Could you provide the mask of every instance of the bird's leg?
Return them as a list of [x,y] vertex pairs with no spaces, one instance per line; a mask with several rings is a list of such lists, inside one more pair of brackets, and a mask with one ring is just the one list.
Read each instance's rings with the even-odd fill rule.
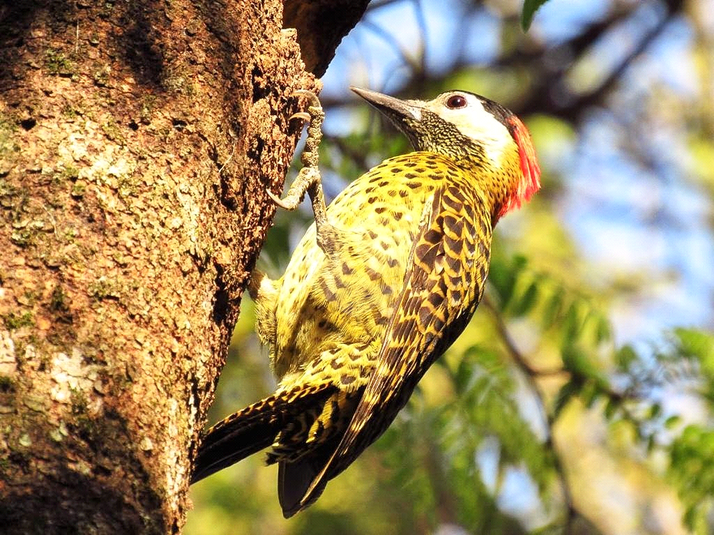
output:
[[290,119],[299,118],[309,121],[305,148],[301,156],[303,167],[285,195],[282,199],[267,190],[268,194],[277,205],[288,210],[295,210],[303,200],[306,193],[309,194],[312,204],[316,226],[318,244],[323,251],[327,253],[327,249],[332,241],[334,230],[327,221],[325,201],[318,164],[319,160],[319,145],[322,138],[321,128],[325,115],[318,98],[312,91],[298,90],[294,93],[306,96],[310,102],[307,112],[300,112],[293,115]]

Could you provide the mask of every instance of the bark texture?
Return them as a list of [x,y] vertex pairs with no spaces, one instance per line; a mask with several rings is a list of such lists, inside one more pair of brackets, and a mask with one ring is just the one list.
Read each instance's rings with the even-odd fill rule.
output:
[[337,47],[343,38],[357,23],[363,15],[370,0],[284,0],[284,28],[296,28],[303,59],[307,70],[318,76],[323,75],[334,55]]
[[[240,294],[275,210],[264,190],[280,191],[302,124],[288,118],[300,108],[294,89],[316,89],[317,81],[303,68],[295,30],[283,30],[282,5],[276,0],[101,1],[19,0],[0,6],[0,520],[8,533],[178,533],[183,525],[191,459],[237,317]],[[323,71],[341,37],[356,21],[328,31],[331,41],[309,52],[311,69]],[[306,18],[295,9],[287,26],[314,27]]]

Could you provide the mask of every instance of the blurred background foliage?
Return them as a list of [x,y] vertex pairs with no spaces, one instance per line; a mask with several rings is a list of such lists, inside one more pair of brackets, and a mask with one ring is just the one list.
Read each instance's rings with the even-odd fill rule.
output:
[[[714,533],[714,427],[714,313],[714,2],[710,0],[550,0],[538,11],[527,35],[520,26],[522,4],[518,1],[422,0],[373,0],[365,18],[344,41],[325,77],[322,98],[327,114],[321,164],[328,198],[381,159],[409,150],[407,142],[346,89],[352,84],[406,97],[430,98],[447,89],[462,88],[499,100],[520,115],[531,129],[544,173],[543,188],[531,204],[498,224],[488,294],[465,333],[430,372],[389,431],[344,474],[330,483],[324,496],[311,508],[288,521],[282,519],[276,497],[276,468],[264,466],[259,454],[194,486],[187,535],[272,534],[647,534]],[[212,415],[214,421],[273,392],[275,386],[266,355],[253,334],[254,310],[246,295]],[[279,277],[312,215],[309,209],[294,213],[279,212],[258,265]]]

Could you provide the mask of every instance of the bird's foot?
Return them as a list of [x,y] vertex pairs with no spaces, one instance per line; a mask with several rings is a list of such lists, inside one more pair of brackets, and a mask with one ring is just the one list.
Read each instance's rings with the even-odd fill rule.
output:
[[310,195],[317,229],[317,242],[324,251],[330,240],[327,236],[333,230],[327,220],[324,196],[319,168],[319,147],[322,137],[322,125],[325,115],[317,95],[311,91],[301,90],[296,90],[295,95],[307,97],[309,104],[307,110],[292,115],[290,119],[299,119],[309,121],[308,126],[306,143],[301,158],[303,167],[283,198],[281,198],[269,191],[267,192],[271,199],[279,206],[287,210],[295,210],[303,200],[306,193]]

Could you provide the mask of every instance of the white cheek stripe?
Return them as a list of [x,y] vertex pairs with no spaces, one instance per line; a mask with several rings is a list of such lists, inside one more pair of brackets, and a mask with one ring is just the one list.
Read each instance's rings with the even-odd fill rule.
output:
[[511,135],[503,125],[490,115],[483,114],[482,120],[476,123],[472,122],[464,125],[464,121],[459,121],[455,123],[461,133],[472,139],[478,140],[484,150],[487,157],[494,166],[500,168],[503,163],[503,156],[507,148],[512,141]]

